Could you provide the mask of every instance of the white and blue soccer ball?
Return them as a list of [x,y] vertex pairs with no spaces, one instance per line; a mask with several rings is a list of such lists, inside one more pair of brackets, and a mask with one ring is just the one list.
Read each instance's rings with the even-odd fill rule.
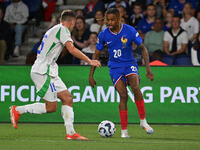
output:
[[106,120],[105,120],[101,122],[98,127],[98,133],[103,137],[109,137],[113,136],[116,130],[115,125],[113,122]]

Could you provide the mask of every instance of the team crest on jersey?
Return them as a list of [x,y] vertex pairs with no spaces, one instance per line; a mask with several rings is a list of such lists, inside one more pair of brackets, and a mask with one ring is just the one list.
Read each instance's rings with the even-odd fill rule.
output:
[[99,43],[99,38],[97,38],[97,43]]
[[122,48],[126,48],[126,47],[128,40],[126,37],[126,35],[124,35],[121,37],[122,47]]

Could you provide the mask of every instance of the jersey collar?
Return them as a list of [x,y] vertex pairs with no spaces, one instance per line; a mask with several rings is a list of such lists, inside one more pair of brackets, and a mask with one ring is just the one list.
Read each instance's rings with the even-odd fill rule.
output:
[[111,34],[117,35],[120,34],[123,28],[123,25],[125,24],[121,24],[121,28],[119,32],[117,33],[112,32],[109,28],[108,28]]
[[66,26],[62,25],[62,23],[59,24],[62,26],[66,29],[67,33],[70,33],[70,31]]

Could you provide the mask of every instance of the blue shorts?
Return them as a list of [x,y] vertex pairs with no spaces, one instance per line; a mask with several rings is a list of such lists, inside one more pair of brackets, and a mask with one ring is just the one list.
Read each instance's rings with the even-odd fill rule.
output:
[[139,76],[139,74],[138,65],[136,64],[132,64],[134,65],[129,65],[122,67],[112,68],[111,67],[109,71],[111,78],[112,81],[114,86],[116,86],[117,82],[121,79],[123,81],[127,84],[127,80],[126,78],[131,75],[135,75],[134,74]]

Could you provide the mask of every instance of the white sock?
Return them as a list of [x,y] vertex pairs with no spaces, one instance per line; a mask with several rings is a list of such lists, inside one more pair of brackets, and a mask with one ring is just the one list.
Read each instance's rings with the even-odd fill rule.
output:
[[128,130],[126,129],[122,130],[121,129],[121,133],[126,134],[128,134]]
[[75,132],[73,125],[74,119],[74,115],[73,108],[69,106],[65,105],[62,105],[61,112],[62,110],[62,116],[64,120],[64,123],[66,127],[66,133],[70,135],[73,135]]
[[140,124],[147,124],[147,123],[146,119],[142,119],[144,120],[140,120]]
[[37,114],[41,114],[46,113],[46,104],[44,103],[33,103],[35,104],[30,104],[22,106],[17,106],[16,109],[20,114],[27,113]]

